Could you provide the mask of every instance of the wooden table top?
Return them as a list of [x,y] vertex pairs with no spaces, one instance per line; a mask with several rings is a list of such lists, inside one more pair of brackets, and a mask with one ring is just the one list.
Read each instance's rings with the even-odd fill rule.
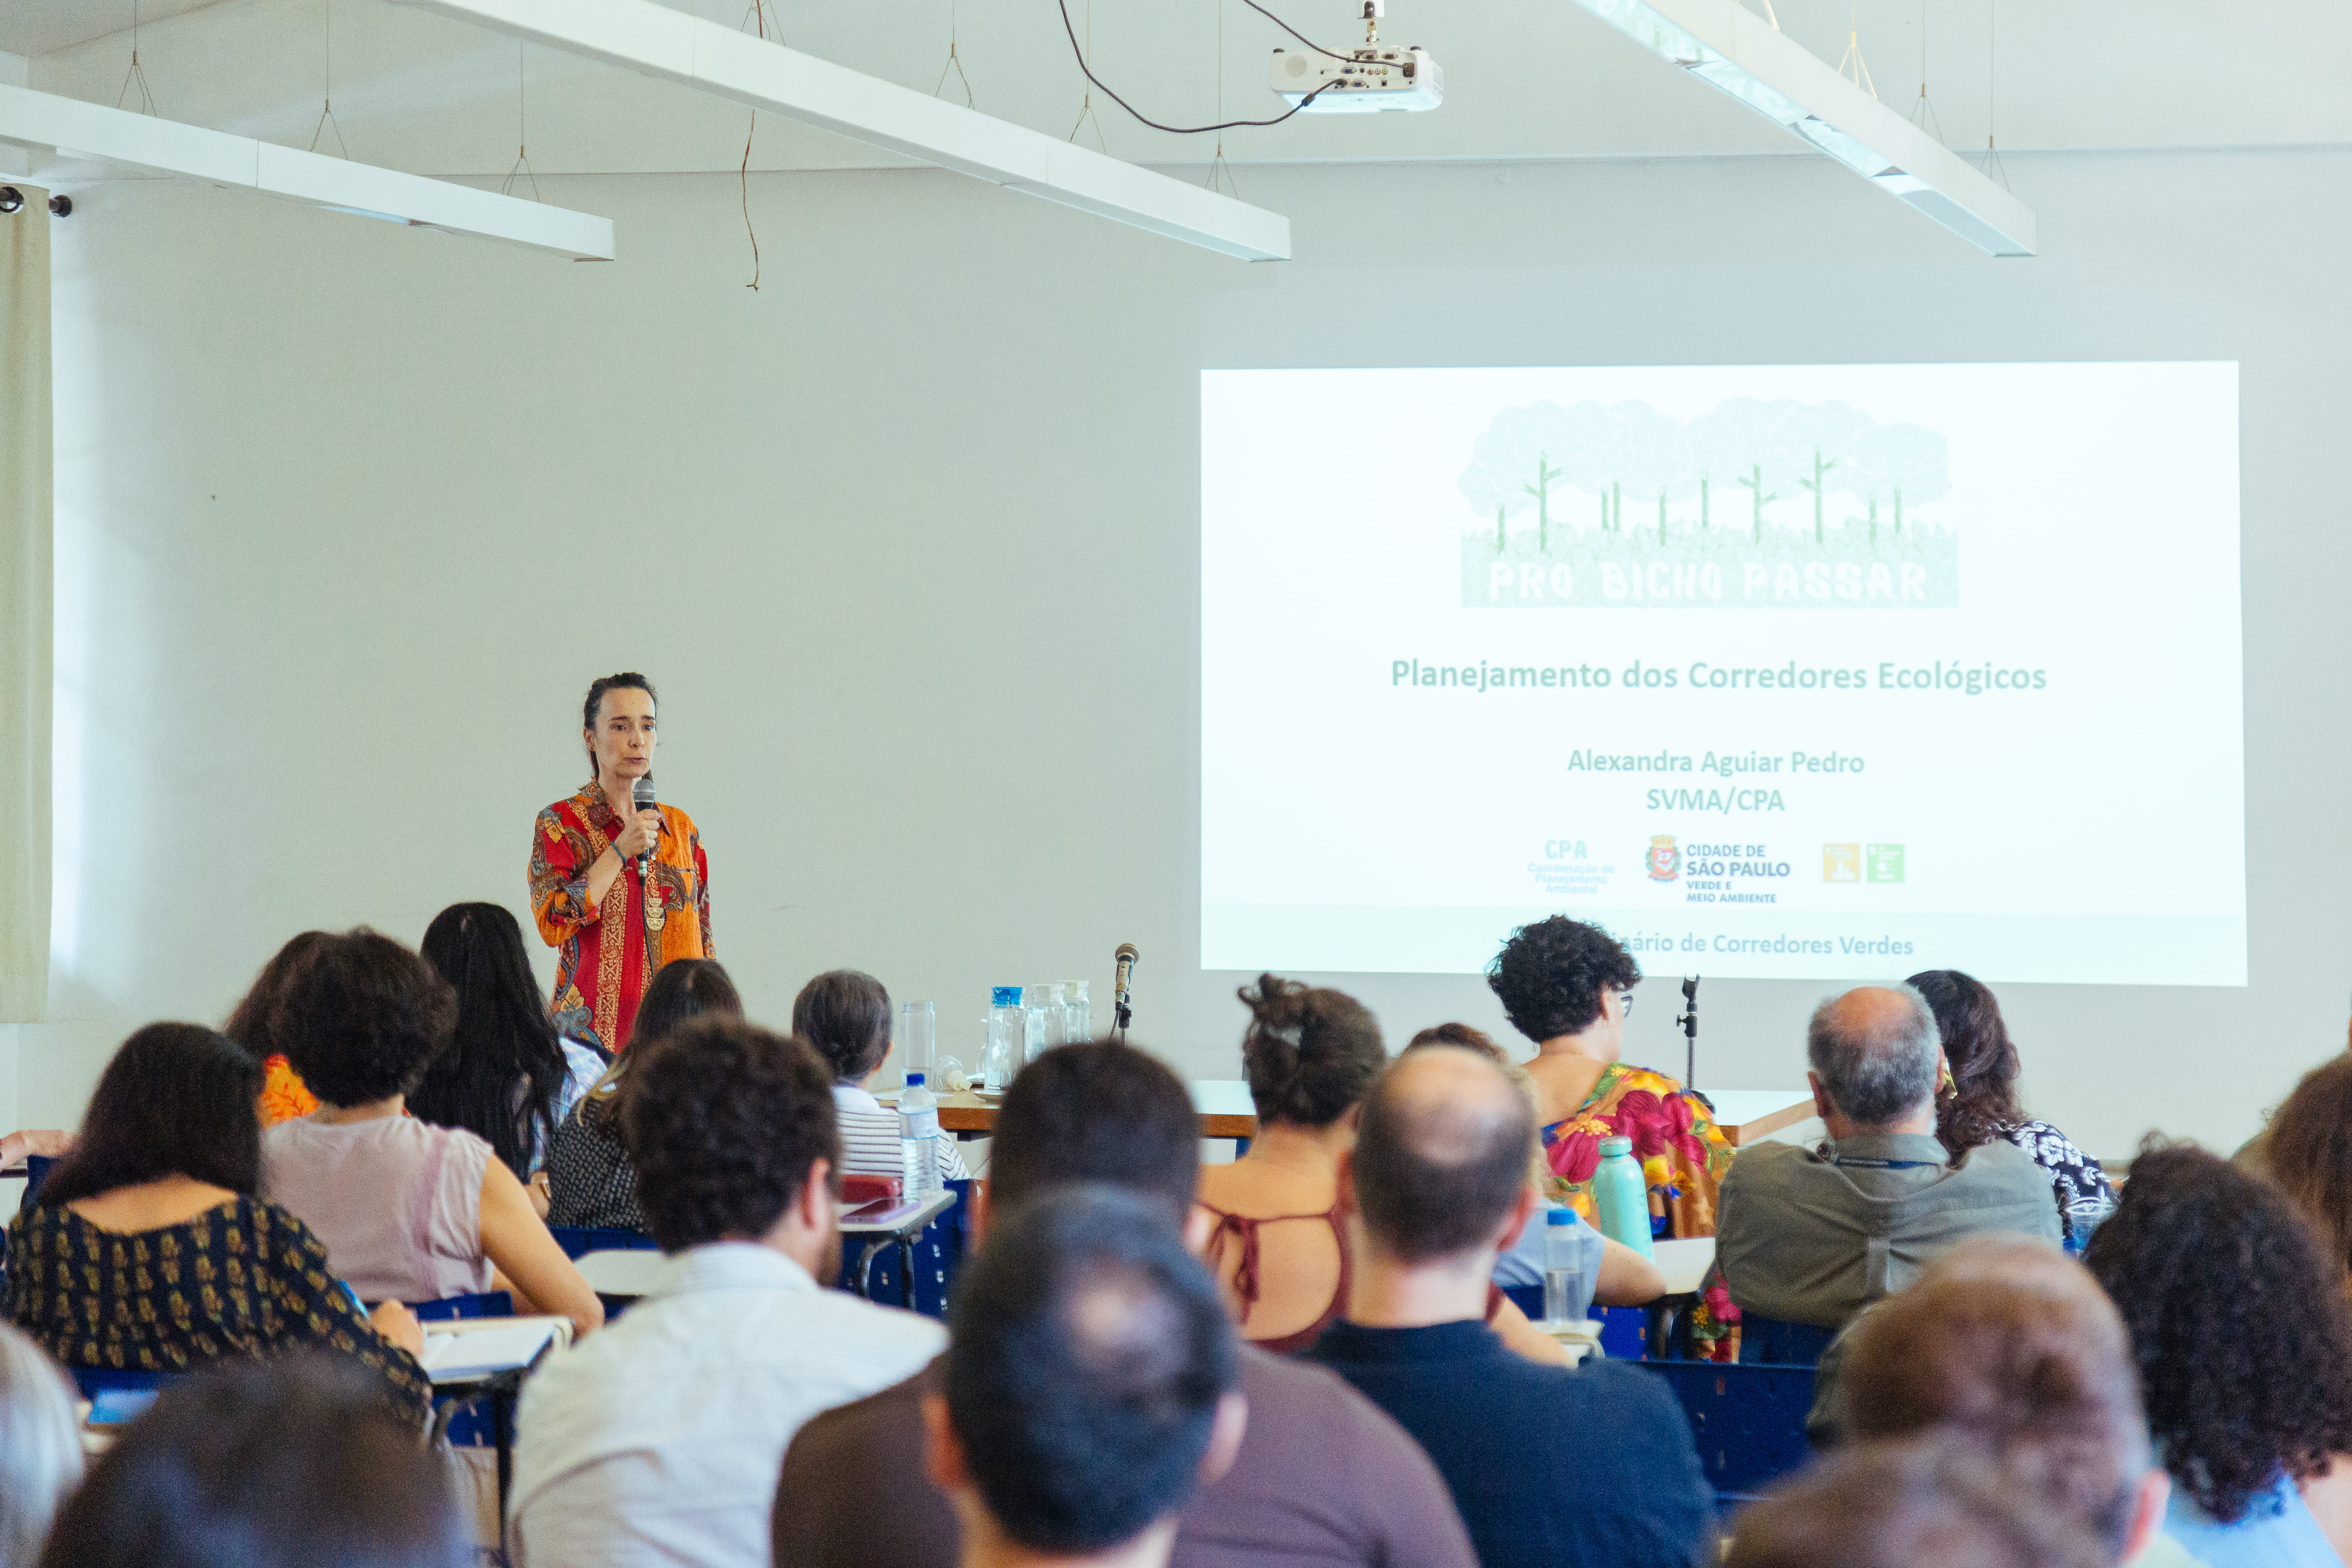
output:
[[[1813,1116],[1813,1105],[1809,1090],[1727,1090],[1709,1094],[1718,1111],[1717,1125],[1735,1147],[1761,1139]],[[1249,1139],[1257,1136],[1257,1123],[1244,1080],[1195,1080],[1188,1085],[1200,1115],[1202,1137]],[[971,1091],[939,1095],[940,1124],[944,1131],[985,1134],[992,1130],[998,1100]]]

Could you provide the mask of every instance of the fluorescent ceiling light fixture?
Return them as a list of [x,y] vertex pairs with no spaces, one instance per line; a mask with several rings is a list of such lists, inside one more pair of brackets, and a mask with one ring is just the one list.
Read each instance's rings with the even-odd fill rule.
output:
[[2038,245],[2034,211],[1930,136],[1734,0],[1579,0],[1580,4],[1649,49],[1791,132],[1891,194],[1995,257],[2032,256]]
[[[42,149],[294,199],[314,206],[450,233],[491,238],[581,259],[612,260],[615,252],[610,219],[48,93],[0,84],[0,162],[26,164],[28,178]],[[10,142],[27,152],[10,159]]]
[[910,158],[1245,260],[1287,259],[1291,254],[1287,218],[1076,145],[646,0],[397,0],[422,9],[718,96]]

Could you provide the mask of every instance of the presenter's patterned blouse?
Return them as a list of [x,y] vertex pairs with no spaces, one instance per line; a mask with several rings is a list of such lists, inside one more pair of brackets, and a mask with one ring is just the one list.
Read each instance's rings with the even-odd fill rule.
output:
[[711,940],[707,859],[692,820],[675,805],[660,805],[664,826],[649,874],[641,877],[636,861],[630,859],[597,904],[588,900],[587,872],[625,826],[593,781],[573,795],[541,811],[535,825],[529,873],[531,903],[540,934],[560,952],[551,1016],[560,1033],[616,1053],[628,1042],[639,1000],[656,971],[675,959],[716,957]]
[[331,1269],[326,1248],[306,1225],[275,1205],[242,1195],[179,1224],[130,1234],[104,1230],[66,1207],[31,1204],[9,1226],[6,1316],[65,1366],[161,1373],[196,1372],[217,1361],[318,1350],[350,1360],[383,1380],[387,1402],[421,1427],[431,1412],[430,1379],[407,1352],[383,1340]]

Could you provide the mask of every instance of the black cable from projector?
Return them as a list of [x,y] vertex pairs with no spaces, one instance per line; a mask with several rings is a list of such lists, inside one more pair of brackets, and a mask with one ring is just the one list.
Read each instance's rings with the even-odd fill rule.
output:
[[[1171,133],[1191,134],[1216,132],[1230,128],[1271,126],[1280,124],[1304,109],[1325,91],[1341,84],[1336,81],[1328,82],[1310,92],[1283,115],[1265,120],[1235,120],[1204,126],[1179,127],[1157,122],[1141,114],[1092,72],[1071,20],[1066,0],[1057,0],[1075,56],[1086,79],[1134,118],[1150,128]],[[1352,57],[1338,54],[1313,44],[1253,0],[1243,0],[1254,9],[1257,10],[1317,52],[1353,64],[1357,63]]]

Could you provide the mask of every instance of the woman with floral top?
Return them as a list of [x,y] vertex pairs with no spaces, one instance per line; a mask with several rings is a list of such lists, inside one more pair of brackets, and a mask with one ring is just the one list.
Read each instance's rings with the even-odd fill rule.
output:
[[[1622,1064],[1623,1026],[1641,968],[1625,948],[1602,929],[1557,915],[1516,931],[1488,968],[1487,979],[1513,1026],[1538,1046],[1538,1056],[1526,1066],[1537,1088],[1541,1134],[1552,1183],[1548,1196],[1597,1223],[1591,1187],[1602,1138],[1627,1136],[1646,1174],[1654,1234],[1664,1239],[1714,1235],[1717,1190],[1735,1153],[1705,1100],[1666,1075]],[[1694,1336],[1711,1347],[1723,1339],[1737,1312],[1717,1287],[1694,1315]]]
[[338,1279],[325,1247],[299,1219],[259,1197],[261,1065],[227,1037],[193,1024],[153,1024],[131,1035],[100,1078],[75,1146],[9,1225],[6,1315],[66,1367],[159,1373],[194,1372],[216,1362],[315,1351],[353,1363],[378,1380],[386,1404],[421,1426],[430,1413],[431,1383],[418,1363],[424,1342],[416,1318],[396,1300],[367,1312]]

